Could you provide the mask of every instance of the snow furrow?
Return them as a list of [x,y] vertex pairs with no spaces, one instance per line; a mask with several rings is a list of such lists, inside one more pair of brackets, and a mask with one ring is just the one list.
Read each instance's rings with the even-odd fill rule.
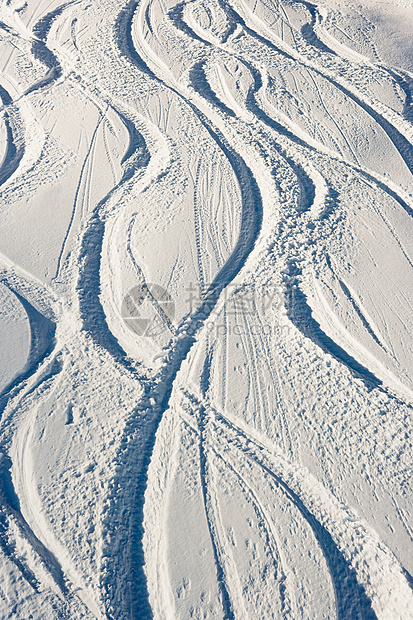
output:
[[246,17],[246,21],[230,7],[236,16],[237,21],[249,30],[246,24],[251,23],[251,35],[259,38],[269,47],[274,49],[277,53],[286,55],[289,59],[310,68],[322,77],[328,81],[368,114],[386,133],[410,171],[413,175],[413,151],[411,142],[405,137],[406,131],[408,136],[411,129],[408,123],[405,127],[403,121],[388,117],[387,112],[381,104],[366,100],[361,94],[354,89],[350,89],[349,84],[334,74],[327,68],[321,68],[318,59],[304,56],[278,39],[264,23],[242,2],[242,9]]
[[7,0],[0,6],[0,195],[0,334],[8,365],[0,375],[0,556],[0,616],[7,618],[100,618],[124,620],[315,618],[413,620],[413,585],[408,544],[412,544],[410,485],[413,387],[412,362],[413,202],[413,83],[403,13],[413,18],[407,0],[398,0],[390,16],[376,0],[355,8],[337,0]]
[[366,367],[346,351],[334,338],[327,335],[321,327],[308,303],[305,294],[300,290],[294,277],[288,278],[287,310],[288,314],[291,321],[305,336],[309,338],[322,349],[347,367],[350,371],[363,380],[368,388],[377,388],[382,386],[382,380]]
[[208,459],[208,448],[205,435],[207,431],[202,409],[200,407],[198,424],[200,429],[199,438],[200,461],[199,466],[203,499],[211,541],[214,551],[218,582],[220,586],[225,620],[234,620],[238,618],[246,620],[247,616],[241,592],[241,586],[230,550],[225,542],[225,538],[219,512],[217,495],[214,480],[215,476]]
[[18,169],[24,154],[24,141],[22,134],[21,120],[18,108],[14,105],[10,95],[2,85],[0,88],[0,97],[3,105],[2,107],[3,121],[6,128],[7,138],[7,144],[0,170],[0,185],[3,185],[15,172]]
[[[360,612],[366,617],[380,617],[398,617],[401,609],[410,617],[409,602],[413,595],[405,578],[403,570],[389,550],[385,548],[373,530],[369,530],[348,508],[340,505],[335,498],[305,471],[300,471],[279,454],[266,446],[266,440],[260,435],[256,434],[209,407],[208,412],[214,416],[218,423],[228,429],[230,434],[228,439],[249,458],[256,460],[265,471],[278,482],[280,487],[294,503],[311,526],[328,562],[335,585],[339,616],[344,618],[350,609]],[[387,566],[385,574],[381,571],[383,564]],[[354,577],[355,573],[359,582],[357,587]],[[342,578],[347,572],[347,583]],[[269,457],[268,449],[273,453]]]
[[[315,217],[319,217],[327,210],[330,199],[329,191],[322,176],[313,166],[307,155],[307,148],[314,152],[326,154],[334,160],[345,161],[336,153],[319,142],[314,140],[272,107],[265,97],[265,92],[268,85],[267,73],[262,67],[258,69],[249,62],[242,59],[254,77],[254,88],[249,90],[245,103],[247,110],[252,112],[254,119],[260,119],[263,123],[276,132],[279,138],[287,138],[286,144],[277,139],[275,146],[293,170],[302,188],[301,201],[304,206],[312,204],[311,211]],[[357,164],[346,162],[353,169],[385,191],[393,198],[411,215],[413,211],[411,197],[389,179],[382,178],[359,164],[355,154],[354,158]],[[190,73],[192,86],[204,97],[230,115],[234,115],[234,111],[223,103],[216,95],[206,77],[203,61],[193,66]],[[272,113],[271,117],[258,104],[257,93],[263,97],[264,108],[268,108]],[[239,60],[235,52],[228,46],[218,46]],[[302,154],[294,148],[295,144],[306,149],[306,153]],[[274,115],[282,120],[282,124],[275,120]],[[175,26],[182,26],[181,22],[176,22]]]

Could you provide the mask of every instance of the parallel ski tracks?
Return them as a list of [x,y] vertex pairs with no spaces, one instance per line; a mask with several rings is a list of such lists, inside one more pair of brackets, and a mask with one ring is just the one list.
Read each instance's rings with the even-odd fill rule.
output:
[[[374,618],[375,615],[371,607],[371,602],[364,589],[357,581],[354,573],[334,543],[332,537],[282,478],[248,451],[244,450],[247,457],[257,461],[266,473],[276,482],[280,489],[298,509],[310,526],[322,549],[330,570],[336,594],[337,616],[344,619],[350,608],[354,614],[360,614],[365,618]],[[139,42],[139,52],[144,55],[144,62],[149,64],[148,74],[157,74],[160,81],[165,87],[170,88],[189,103],[194,112],[199,115],[196,110],[197,102],[190,102],[186,91],[181,94],[179,84],[169,76],[169,70],[163,61],[156,57],[148,47],[140,24],[135,33]],[[365,110],[382,125],[406,163],[410,166],[410,157],[403,138],[396,129],[383,119],[370,107],[329,77],[330,81]],[[170,395],[174,389],[175,381],[182,363],[187,356],[192,347],[190,340],[187,345],[182,347],[177,364],[170,359],[175,366],[175,370],[170,372],[168,381],[170,386],[163,400],[162,408],[164,412],[169,405]],[[206,483],[208,460],[203,449],[204,442],[205,422],[201,421],[201,476],[204,488],[204,502],[210,506],[216,504]],[[230,562],[224,550],[220,551],[216,548],[215,554],[219,580],[224,588],[226,581],[225,576]],[[239,609],[240,618],[245,612],[239,596],[239,585],[233,582],[233,603],[224,610],[227,618],[232,618],[235,609]],[[209,515],[211,539],[218,539],[219,524],[215,521],[216,517]],[[149,4],[144,8],[139,7],[137,20],[139,24],[142,15],[147,16]],[[240,429],[231,426],[236,436],[232,441],[238,442]],[[223,601],[230,600],[230,592],[222,591]],[[345,575],[345,585],[340,578]],[[203,320],[209,315],[201,315]],[[221,579],[219,571],[224,571]],[[232,278],[238,272],[234,271]],[[219,422],[224,422],[222,416]],[[212,136],[212,130],[208,128]]]
[[[194,407],[201,444],[205,445],[203,459],[208,461],[207,450],[215,453],[235,475],[244,487],[246,493],[250,494],[257,510],[263,518],[268,545],[273,558],[275,574],[283,570],[283,562],[280,556],[280,545],[273,530],[272,520],[260,501],[256,492],[239,469],[243,458],[247,459],[248,467],[257,468],[268,482],[274,482],[283,500],[291,503],[312,530],[316,542],[326,560],[335,594],[335,603],[338,620],[346,620],[350,609],[354,617],[377,618],[370,606],[370,602],[363,589],[356,581],[354,573],[329,534],[289,485],[287,481],[290,474],[287,469],[284,475],[274,471],[266,456],[267,450],[246,432],[210,405],[207,400],[200,401],[185,389],[182,393],[184,399],[183,410],[191,414],[191,406]],[[285,583],[285,571],[278,579],[282,588],[280,593],[286,615],[293,609],[293,598],[287,602],[292,595]],[[217,501],[212,507],[208,499],[213,478],[208,482],[204,475],[204,484],[207,488],[203,490],[207,511],[220,512]],[[210,532],[219,548],[220,538],[215,529]],[[229,583],[227,595],[230,601],[233,596]],[[209,440],[201,437],[207,428]],[[191,424],[184,416],[183,422]],[[221,557],[226,552],[222,551],[217,557]],[[224,438],[226,443],[220,448]],[[212,440],[219,437],[218,443]],[[224,580],[226,574],[224,562]],[[239,463],[237,468],[233,463]]]
[[[311,528],[326,558],[336,595],[337,616],[344,619],[349,608],[366,618],[375,618],[370,601],[329,534],[287,482],[288,476],[283,477],[271,467],[271,457],[267,455],[267,448],[259,445],[257,440],[223,415],[213,410],[208,403],[201,403],[202,415],[199,420],[201,474],[205,507],[212,539],[214,543],[218,577],[222,577],[224,613],[229,620],[243,617],[247,618],[234,565],[225,549],[220,548],[220,530],[218,501],[211,484],[212,476],[209,471],[208,453],[209,448],[231,470],[246,494],[250,496],[256,512],[264,523],[267,542],[271,552],[276,574],[282,566],[276,538],[271,525],[271,520],[257,494],[241,471],[215,447],[210,446],[207,437],[218,429],[224,433],[228,446],[244,457],[275,483],[281,494],[296,507]],[[194,317],[180,327],[181,340],[169,354],[169,368],[159,376],[160,381],[148,382],[148,393],[157,396],[159,409],[154,412],[152,434],[145,445],[146,457],[142,460],[147,462],[155,438],[156,422],[168,408],[171,395],[176,388],[176,378],[195,341],[194,334],[187,329],[193,324],[202,326],[195,329],[201,330],[221,292],[245,266],[260,232],[261,221],[259,187],[251,170],[216,123],[217,117],[208,118],[206,109],[197,108],[197,101],[190,100],[177,84],[165,79],[164,73],[167,67],[152,54],[146,61],[139,58],[137,51],[131,48],[132,36],[128,31],[127,42],[130,57],[136,60],[137,69],[144,69],[150,77],[177,94],[192,110],[227,157],[239,181],[243,200],[243,228],[235,250],[206,292],[206,300]],[[99,289],[97,282],[100,266],[99,248],[103,236],[104,224],[99,218],[99,210],[103,211],[107,202],[128,181],[132,182],[132,173],[125,175],[111,193],[99,204],[89,222],[87,231],[83,238],[80,258],[85,256],[93,244],[97,242],[95,253],[89,260],[79,281],[79,296],[85,295],[80,309],[86,314],[90,294],[97,294]],[[398,128],[394,126],[368,103],[328,75],[322,75],[365,111],[381,126],[413,174],[413,154],[411,145]],[[92,154],[96,135],[103,118],[100,118],[83,164],[70,224],[58,263],[57,276],[60,271],[66,244],[74,218],[82,180],[85,184],[84,197],[89,205],[91,178],[85,167]],[[207,280],[202,262],[201,229],[202,212],[195,198],[196,232],[199,270],[205,287]],[[44,548],[42,553],[56,582],[65,596],[64,577],[58,560],[48,556],[48,550]],[[413,213],[411,206],[393,190],[368,172],[362,172],[371,179],[401,204],[409,214]],[[283,409],[284,451],[289,452],[293,449],[285,412]],[[111,341],[115,359],[131,369],[124,352]],[[217,263],[222,260],[215,228],[210,233]],[[291,606],[281,588],[283,577],[279,576],[280,595],[283,602],[285,615],[291,614]],[[253,344],[246,342],[250,357],[257,369],[257,351],[252,351]],[[133,257],[129,234],[128,251],[138,273],[139,267]],[[132,20],[137,3],[132,1],[129,5]],[[36,577],[27,573],[27,578],[36,588]],[[92,291],[85,291],[93,277],[95,286]],[[150,7],[149,2],[144,13],[150,30],[148,14]],[[291,56],[293,60],[307,65],[309,61]],[[269,369],[276,367],[270,357],[266,362]],[[261,397],[257,386],[254,400],[258,403]],[[54,15],[72,3],[67,3],[52,13]],[[197,168],[195,189],[198,182],[200,163]],[[224,365],[227,354],[225,341],[224,348]],[[232,580],[225,592],[229,574]],[[348,584],[340,583],[344,574]],[[148,161],[144,157],[140,164],[146,165]],[[265,411],[265,403],[260,402],[260,407]],[[139,537],[139,533],[135,530],[132,537]],[[139,480],[146,482],[144,473]],[[321,75],[321,70],[310,67]],[[194,403],[194,397],[189,395],[189,400]],[[13,141],[9,135],[11,150]],[[272,129],[269,135],[276,135]],[[235,603],[230,602],[232,596]]]

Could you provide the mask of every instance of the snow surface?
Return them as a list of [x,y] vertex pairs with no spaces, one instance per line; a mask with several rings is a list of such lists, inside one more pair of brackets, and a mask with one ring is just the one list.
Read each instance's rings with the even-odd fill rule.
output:
[[18,619],[226,619],[413,619],[412,418],[413,402],[413,6],[410,0],[299,0],[68,0],[2,0],[0,4],[0,559],[0,617]]

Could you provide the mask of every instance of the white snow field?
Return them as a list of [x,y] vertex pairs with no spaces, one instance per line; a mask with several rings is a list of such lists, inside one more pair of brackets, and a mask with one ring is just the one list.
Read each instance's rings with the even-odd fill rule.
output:
[[412,416],[413,412],[413,2],[406,0],[0,0],[0,619],[215,620],[264,620],[269,619],[408,620],[413,618]]

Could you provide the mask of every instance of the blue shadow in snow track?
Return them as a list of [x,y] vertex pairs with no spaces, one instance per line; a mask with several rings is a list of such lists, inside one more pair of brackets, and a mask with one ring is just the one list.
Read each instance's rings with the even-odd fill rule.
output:
[[237,448],[272,478],[277,486],[286,497],[298,510],[311,529],[321,549],[328,567],[335,596],[337,620],[376,620],[377,618],[371,606],[371,601],[367,595],[363,586],[358,583],[355,571],[350,566],[339,549],[328,531],[308,509],[300,498],[281,478],[262,462],[261,458],[251,453],[251,451],[242,439],[246,439],[255,445],[255,441],[246,436],[231,422],[218,412],[215,412],[218,419],[233,432],[237,435]]
[[313,318],[311,308],[308,304],[305,295],[299,288],[297,284],[293,284],[289,289],[286,296],[286,303],[288,316],[291,321],[305,336],[309,338],[324,351],[346,366],[353,374],[362,380],[369,390],[382,387],[382,382],[372,373],[332,340],[321,328],[318,322]]
[[277,484],[298,509],[311,528],[321,548],[330,572],[335,593],[338,620],[378,620],[371,606],[371,602],[362,586],[358,583],[355,572],[348,564],[337,547],[329,532],[324,528],[293,491],[277,476],[262,464],[264,470],[274,479]]
[[[156,438],[156,431],[164,413],[168,408],[175,378],[194,343],[196,335],[210,315],[216,304],[222,290],[232,281],[244,264],[253,246],[261,228],[262,210],[261,196],[257,184],[250,171],[242,159],[208,123],[191,104],[187,102],[201,121],[228,159],[238,179],[242,198],[242,220],[241,229],[237,244],[227,262],[218,274],[205,295],[205,300],[191,318],[186,326],[182,328],[183,337],[178,339],[176,347],[171,353],[168,360],[167,369],[153,389],[149,388],[148,397],[157,396],[158,385],[162,385],[165,390],[159,406],[159,411],[154,413],[154,419],[150,420],[144,430],[146,437],[144,444],[145,455],[139,457],[139,464],[135,473],[134,509],[131,518],[131,527],[130,534],[133,546],[133,559],[130,569],[130,582],[133,588],[131,606],[131,619],[150,620],[153,616],[149,601],[146,576],[144,571],[143,526],[144,496],[148,481],[148,470]],[[226,587],[221,578],[219,582],[226,620],[233,620]],[[137,460],[133,441],[127,445],[123,461]],[[122,481],[122,471],[114,484],[121,489],[126,481]],[[132,431],[130,427],[125,435]]]
[[25,370],[20,374],[8,385],[4,389],[0,394],[0,419],[10,399],[17,394],[20,388],[23,384],[35,371],[43,360],[52,353],[55,345],[55,331],[56,327],[54,322],[44,316],[29,303],[25,298],[9,287],[6,281],[0,280],[17,298],[22,305],[28,317],[30,326],[31,335],[30,350],[28,359],[26,365],[27,370]]
[[[189,101],[182,97],[180,93],[164,84],[160,79],[155,76],[134,48],[131,32],[131,25],[137,2],[131,2],[122,12],[117,21],[117,42],[122,53],[137,68],[152,78],[164,88],[171,90],[191,108],[195,115],[227,158],[239,182],[242,202],[242,211],[240,232],[237,243],[230,257],[209,288],[201,305],[187,323],[180,328],[182,337],[178,339],[176,347],[170,354],[166,368],[157,385],[163,385],[162,399],[152,421],[146,426],[145,456],[139,458],[139,465],[135,474],[134,512],[131,516],[131,534],[133,549],[133,556],[130,569],[130,609],[131,619],[150,620],[153,616],[149,601],[146,576],[144,571],[143,528],[144,495],[148,480],[148,469],[155,442],[155,434],[160,421],[169,404],[175,378],[182,364],[194,344],[196,335],[213,310],[221,292],[234,278],[243,266],[255,243],[261,228],[262,216],[262,203],[260,191],[252,173],[239,154],[232,149],[220,132],[213,128],[208,119]],[[229,599],[225,586],[221,579],[221,592],[224,603],[224,612],[226,620],[232,620],[232,616],[226,603]],[[137,460],[131,446],[126,448],[125,461]],[[148,395],[156,397],[159,387],[149,387]],[[115,485],[122,489],[122,472]],[[82,287],[85,295],[87,287]]]
[[[3,185],[12,175],[18,168],[24,153],[24,142],[19,137],[13,121],[7,108],[4,112],[4,120],[6,131],[6,150],[0,170],[0,185]],[[0,99],[4,108],[6,108],[13,105],[13,101],[9,93],[4,88],[0,86]],[[18,114],[18,109],[14,110],[14,114]]]

